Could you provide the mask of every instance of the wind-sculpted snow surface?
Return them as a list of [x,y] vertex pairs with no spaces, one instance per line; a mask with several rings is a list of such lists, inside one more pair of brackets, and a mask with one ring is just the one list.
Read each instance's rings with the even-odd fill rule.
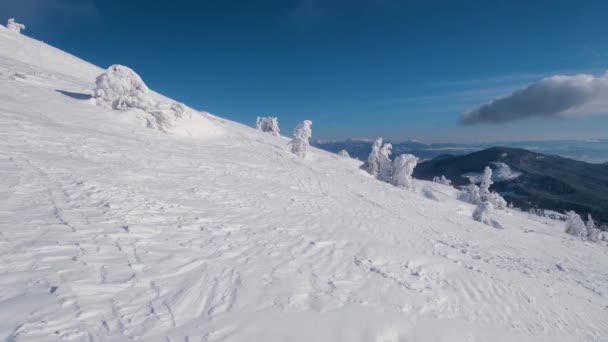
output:
[[[607,341],[608,257],[603,243],[588,243],[565,233],[565,223],[513,211],[496,211],[492,214],[506,229],[493,229],[470,218],[476,206],[456,200],[457,190],[445,185],[414,180],[414,192],[379,181],[360,168],[360,162],[309,147],[305,160],[291,153],[288,140],[212,116],[204,117],[204,140],[151,130],[125,119],[127,113],[96,106],[76,95],[92,88],[100,69],[27,38],[0,28],[0,210],[0,340],[7,341],[539,341]],[[16,59],[9,51],[32,51]],[[214,129],[223,134],[207,134]]]

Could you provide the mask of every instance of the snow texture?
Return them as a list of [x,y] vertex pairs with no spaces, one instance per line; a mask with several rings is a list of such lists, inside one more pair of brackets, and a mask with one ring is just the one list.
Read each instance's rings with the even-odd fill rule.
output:
[[[607,341],[608,259],[605,243],[585,243],[564,233],[565,223],[514,211],[496,211],[492,214],[506,229],[484,229],[470,217],[476,206],[456,200],[458,190],[431,182],[412,179],[416,191],[406,191],[374,179],[360,168],[360,162],[310,147],[308,159],[294,158],[285,138],[260,133],[256,129],[207,114],[175,119],[173,128],[165,133],[147,128],[136,110],[119,111],[92,104],[88,99],[102,69],[0,26],[0,330],[2,341],[197,341],[220,342],[253,341],[401,341],[434,342],[495,341],[542,342]],[[168,104],[175,102],[151,91],[152,100]],[[427,199],[421,189],[429,189],[438,200]]]
[[493,205],[489,202],[481,202],[476,208],[472,215],[474,220],[496,228],[502,229],[504,227],[500,223],[491,217],[494,211]]
[[260,131],[270,133],[275,136],[279,136],[280,135],[280,131],[278,123],[278,118],[276,117],[257,117],[256,122],[256,129]]

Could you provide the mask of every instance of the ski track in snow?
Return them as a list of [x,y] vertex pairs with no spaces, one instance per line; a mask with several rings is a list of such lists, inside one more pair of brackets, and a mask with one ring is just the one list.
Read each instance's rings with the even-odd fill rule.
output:
[[0,221],[0,337],[7,341],[490,341],[608,341],[608,259],[606,246],[578,241],[563,233],[563,224],[510,211],[496,213],[505,230],[497,230],[471,220],[472,206],[455,200],[456,190],[439,184],[415,181],[416,191],[410,192],[376,181],[360,170],[358,162],[311,148],[311,156],[304,161],[289,153],[286,140],[208,115],[204,119],[224,134],[198,139],[166,134],[132,124],[127,114],[96,107],[83,98],[62,94],[87,94],[101,70],[43,44],[0,29]]

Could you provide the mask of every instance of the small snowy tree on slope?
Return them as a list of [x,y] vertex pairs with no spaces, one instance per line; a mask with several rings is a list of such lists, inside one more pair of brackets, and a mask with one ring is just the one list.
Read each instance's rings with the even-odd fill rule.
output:
[[373,142],[372,149],[368,158],[367,165],[367,171],[375,177],[378,177],[379,167],[380,152],[383,140],[380,136]]
[[432,181],[436,183],[442,184],[445,185],[451,185],[451,181],[444,176],[443,174],[441,177],[435,176]]
[[587,237],[587,230],[585,225],[580,216],[573,211],[565,212],[568,217],[566,224],[566,233],[574,236],[584,241]]
[[393,170],[393,166],[390,157],[392,153],[391,148],[392,150],[392,144],[386,142],[382,147],[379,154],[379,164],[378,179],[387,182],[391,182]]
[[412,175],[419,159],[413,155],[409,154],[403,154],[398,156],[393,163],[392,180],[392,184],[396,186],[411,189],[413,188],[412,179]]
[[493,211],[493,205],[489,202],[486,201],[479,204],[474,211],[471,217],[476,221],[501,229],[503,228],[501,224],[497,221],[491,218]]
[[120,110],[139,109],[149,112],[155,108],[156,104],[149,95],[150,91],[138,74],[128,67],[120,65],[112,65],[104,73],[97,77],[96,82],[96,87],[94,91],[94,96],[98,105],[104,106],[108,108]]
[[338,153],[341,157],[350,158],[350,157],[349,153],[345,150],[340,150]]
[[484,170],[484,172],[481,183],[479,187],[480,188],[479,192],[481,200],[482,201],[489,201],[490,199],[490,192],[489,188],[493,183],[491,179],[492,175],[492,171],[490,167],[486,166]]
[[459,199],[465,202],[471,203],[474,204],[478,204],[482,202],[480,196],[480,189],[477,185],[473,184],[469,184],[469,185],[463,187],[461,192],[459,196]]
[[302,123],[298,124],[294,130],[294,139],[290,142],[291,146],[291,152],[303,158],[306,157],[307,151],[309,144],[309,139],[312,135],[312,131],[311,127],[313,122],[309,120],[304,120]]
[[586,221],[587,240],[591,241],[596,242],[599,240],[600,231],[596,226],[594,221],[590,214],[589,213],[587,223]]
[[261,131],[270,133],[275,136],[279,136],[280,132],[278,122],[278,118],[276,117],[257,117],[256,124],[256,128]]
[[17,33],[19,33],[26,28],[25,25],[16,22],[14,18],[10,18],[9,20],[8,18],[7,26],[6,26],[8,29]]

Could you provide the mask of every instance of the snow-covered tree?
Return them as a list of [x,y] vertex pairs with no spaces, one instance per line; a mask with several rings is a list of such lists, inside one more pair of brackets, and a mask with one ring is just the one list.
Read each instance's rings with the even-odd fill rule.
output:
[[600,230],[596,227],[595,223],[591,215],[589,213],[588,218],[588,219],[586,223],[587,236],[587,240],[595,242],[597,242],[599,239]]
[[482,202],[480,196],[480,189],[477,185],[473,184],[469,184],[469,185],[462,187],[461,192],[459,195],[459,199],[465,202],[471,203],[474,204],[478,204]]
[[312,135],[312,131],[311,127],[313,122],[309,120],[304,120],[302,123],[298,124],[294,130],[294,139],[290,142],[291,146],[291,152],[303,158],[306,157],[307,151],[309,144],[309,140]]
[[17,33],[19,33],[26,28],[25,25],[16,22],[14,18],[10,18],[9,20],[8,18],[7,26],[6,26],[8,29]]
[[412,175],[419,159],[413,155],[409,154],[402,154],[397,157],[393,163],[392,179],[392,183],[396,186],[411,189],[413,188],[412,179]]
[[392,144],[386,142],[382,147],[379,154],[379,164],[378,179],[387,182],[391,182],[393,171],[393,165],[390,156],[392,153]]
[[507,203],[505,199],[497,193],[493,192],[492,192],[488,201],[493,204],[493,206],[497,209],[503,210],[507,208]]
[[443,175],[440,177],[437,176],[433,177],[433,182],[445,185],[451,185],[451,181],[448,179]]
[[349,153],[345,150],[340,150],[338,153],[341,157],[350,158],[350,157]]
[[149,112],[155,108],[156,104],[149,95],[150,91],[138,74],[128,67],[120,65],[112,65],[104,73],[97,77],[96,82],[96,87],[94,91],[94,96],[98,105],[104,106],[113,109],[121,110],[136,109],[140,109]]
[[492,204],[486,201],[479,204],[474,211],[471,217],[476,221],[489,225],[496,228],[502,229],[504,227],[500,223],[491,217],[494,209]]
[[566,226],[566,233],[574,236],[584,241],[587,237],[587,230],[585,224],[579,215],[572,211],[568,211],[570,212],[566,212],[567,217]]
[[479,193],[482,201],[486,201],[490,200],[490,192],[489,188],[493,183],[491,179],[492,177],[492,170],[489,166],[485,166],[484,172],[481,183],[479,187],[480,189]]
[[278,122],[278,118],[276,117],[257,117],[256,124],[256,128],[261,131],[270,133],[275,136],[279,136],[280,132]]
[[379,167],[380,152],[383,140],[380,136],[373,142],[372,149],[368,158],[367,165],[367,171],[375,177],[378,177]]

